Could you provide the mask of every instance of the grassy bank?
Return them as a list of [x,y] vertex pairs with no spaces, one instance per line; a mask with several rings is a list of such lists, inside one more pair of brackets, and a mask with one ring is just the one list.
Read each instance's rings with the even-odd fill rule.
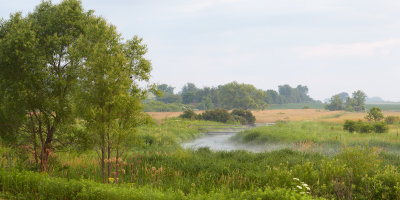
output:
[[244,131],[236,135],[233,139],[234,140],[241,143],[254,144],[260,144],[268,146],[270,144],[281,144],[299,150],[303,150],[325,152],[331,151],[336,152],[340,151],[341,148],[351,146],[366,146],[375,147],[390,152],[399,152],[400,148],[400,137],[397,133],[397,127],[393,126],[390,132],[386,133],[370,133],[366,134],[358,133],[351,133],[343,130],[343,124],[338,123],[320,122],[289,122],[285,123],[277,123],[276,125],[265,127],[260,127]]

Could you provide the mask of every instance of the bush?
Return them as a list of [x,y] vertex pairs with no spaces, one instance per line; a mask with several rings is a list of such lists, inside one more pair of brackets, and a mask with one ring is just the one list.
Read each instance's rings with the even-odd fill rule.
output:
[[254,124],[256,119],[254,115],[250,112],[252,111],[241,109],[235,109],[233,110],[232,110],[231,114],[236,120],[237,121],[241,122],[241,124]]
[[352,133],[358,130],[357,123],[355,121],[351,120],[346,120],[344,124],[343,129],[349,131],[351,133]]
[[387,124],[385,123],[387,122],[377,122],[373,124],[373,128],[376,133],[383,133],[388,132],[389,128]]
[[360,124],[360,120],[358,123],[359,131],[361,133],[370,133],[374,131],[374,129],[373,125],[372,125],[368,123],[363,123],[362,120]]
[[233,120],[233,117],[229,114],[227,110],[219,108],[214,110],[210,110],[203,112],[200,116],[199,114],[199,118],[204,120],[220,122],[225,123]]
[[361,121],[362,120],[356,121],[350,120],[346,120],[343,126],[343,129],[348,131],[351,133],[355,132],[364,133],[369,133],[373,132],[378,133],[383,133],[388,132],[389,128],[386,122],[378,122],[372,123],[372,124]]
[[197,118],[199,116],[192,110],[186,110],[182,113],[184,114],[179,115],[180,118],[189,119],[193,120]]

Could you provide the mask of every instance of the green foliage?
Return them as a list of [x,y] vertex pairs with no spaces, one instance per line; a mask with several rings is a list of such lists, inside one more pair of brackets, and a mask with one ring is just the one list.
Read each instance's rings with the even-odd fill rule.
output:
[[185,105],[177,103],[169,103],[167,104],[161,101],[157,101],[153,100],[154,101],[150,101],[143,104],[144,108],[143,110],[146,112],[179,112],[190,106]]
[[359,128],[357,122],[352,120],[346,120],[343,126],[343,129],[349,131],[350,133],[357,132],[355,131],[359,130]]
[[344,109],[343,104],[343,102],[340,96],[339,95],[336,95],[332,96],[329,104],[326,104],[325,108],[328,110],[334,111],[335,110],[342,110]]
[[[85,28],[88,21],[93,15],[89,12],[84,12],[80,1],[68,0],[55,5],[50,2],[43,2],[31,13],[24,17],[20,13],[12,14],[8,20],[1,21],[0,28],[0,73],[1,85],[4,92],[5,98],[15,99],[18,107],[11,104],[6,105],[8,114],[14,111],[17,116],[13,121],[13,126],[30,131],[17,131],[21,135],[26,134],[30,135],[27,140],[19,140],[25,145],[32,145],[33,150],[40,154],[41,170],[46,170],[49,156],[54,140],[62,134],[59,129],[62,125],[73,123],[74,117],[74,106],[73,97],[78,86],[77,81],[80,70],[83,66],[84,57],[77,50],[81,36],[86,35]],[[25,117],[25,123],[20,123],[21,116]],[[43,138],[37,142],[38,137]]]
[[374,108],[369,109],[367,116],[364,117],[369,121],[373,121],[376,122],[381,120],[385,118],[384,117],[380,108],[376,107],[372,107]]
[[200,114],[198,118],[203,120],[220,122],[225,123],[230,122],[228,121],[233,121],[233,117],[232,116],[227,110],[219,108],[218,108],[214,110],[210,110],[204,111],[204,112]]
[[179,117],[181,118],[193,120],[197,118],[197,114],[192,110],[185,110]]
[[[158,86],[159,90],[164,92],[164,96],[158,96],[156,101],[161,101],[167,104],[166,107],[170,104],[182,102],[184,104],[200,110],[210,110],[215,108],[236,109],[240,108],[245,109],[265,109],[268,105],[265,103],[280,105],[278,106],[289,104],[304,104],[313,108],[322,108],[322,103],[315,101],[307,95],[308,91],[308,87],[299,85],[295,88],[292,88],[288,85],[279,86],[281,94],[273,90],[262,91],[249,84],[239,84],[235,82],[230,83],[216,87],[211,87],[198,88],[192,83],[188,83],[183,87],[181,92],[177,94],[173,93],[173,87],[166,84],[162,84]],[[147,110],[152,110],[153,104],[149,104]]]
[[359,121],[347,120],[346,120],[343,126],[343,129],[348,131],[351,133],[355,132],[364,133],[368,133],[372,132],[379,133],[383,133],[388,132],[389,128],[386,122],[376,122],[371,124],[371,123],[364,122],[360,120]]
[[[313,102],[314,100],[308,96],[308,87],[306,86],[299,85],[295,88],[293,88],[286,84],[287,85],[282,85],[278,86],[279,90],[279,96],[280,97],[276,98],[276,94],[272,92],[268,93],[273,95],[272,99],[276,100],[277,98],[279,100],[276,102],[270,102],[275,104],[279,104],[279,102],[284,103],[298,103]],[[267,98],[268,101],[271,98]]]
[[360,112],[365,110],[365,104],[366,94],[359,90],[354,92],[353,91],[352,98],[348,96],[348,94],[343,92],[339,94],[332,96],[330,100],[330,103],[325,105],[325,109],[333,111],[336,110],[343,110]]
[[3,191],[13,195],[19,198],[38,199],[81,199],[85,200],[98,199],[172,199],[179,199],[184,197],[178,193],[166,192],[158,191],[148,187],[137,188],[121,187],[114,187],[111,185],[106,185],[83,180],[69,180],[61,178],[52,178],[47,175],[23,171],[20,172],[16,171],[5,171],[3,168],[0,172],[0,185]]
[[373,128],[375,133],[384,133],[388,132],[389,128],[389,127],[386,122],[377,122],[373,124]]
[[254,124],[256,120],[255,116],[250,112],[252,111],[241,109],[234,109],[233,111],[232,109],[231,115],[234,117],[235,121],[239,121],[242,124]]
[[189,119],[193,120],[197,119],[202,120],[220,122],[225,123],[229,123],[238,122],[241,124],[254,124],[256,119],[254,115],[248,110],[239,109],[235,109],[230,113],[226,110],[224,109],[218,108],[214,110],[207,110],[202,113],[198,115],[191,110],[186,110],[178,117],[185,119]]
[[219,98],[218,102],[220,106],[226,109],[242,108],[243,109],[263,109],[267,107],[267,105],[264,101],[266,94],[264,91],[257,89],[252,85],[246,84],[240,84],[236,82],[232,82],[219,87]]
[[347,97],[345,105],[345,109],[348,111],[357,111],[355,112],[365,111],[365,101],[366,97],[367,97],[365,93],[360,90],[359,90],[352,93],[352,98],[348,97]]

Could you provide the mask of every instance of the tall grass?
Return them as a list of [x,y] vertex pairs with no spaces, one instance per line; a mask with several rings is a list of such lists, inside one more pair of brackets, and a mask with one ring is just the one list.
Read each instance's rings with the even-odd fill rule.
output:
[[368,145],[372,147],[377,147],[390,152],[398,152],[400,149],[400,138],[393,129],[390,133],[370,133],[366,134],[358,133],[350,133],[343,130],[343,125],[341,124],[325,122],[288,122],[286,123],[277,123],[276,125],[265,127],[259,127],[241,132],[233,137],[233,140],[243,143],[254,144],[262,144],[266,145],[271,144],[289,144],[296,149],[308,149],[310,150],[315,149],[326,150],[331,148],[335,148],[336,152],[346,146],[363,146]]

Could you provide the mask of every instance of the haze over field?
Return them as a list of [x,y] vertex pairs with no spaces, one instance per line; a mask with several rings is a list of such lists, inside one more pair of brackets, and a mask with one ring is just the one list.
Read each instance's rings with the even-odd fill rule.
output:
[[[285,1],[239,0],[214,0],[126,1],[122,0],[110,1],[84,0],[83,4],[84,8],[94,10],[118,28],[125,38],[130,38],[134,35],[139,35],[149,47],[148,57],[153,63],[153,81],[172,85],[180,89],[186,82],[194,82],[198,87],[221,85],[235,80],[239,82],[252,84],[261,89],[276,89],[278,85],[289,84],[293,86],[300,84],[308,86],[312,98],[322,100],[342,91],[350,92],[360,89],[371,97],[378,96],[385,100],[400,101],[400,96],[395,91],[400,91],[400,86],[397,82],[400,71],[399,61],[400,43],[399,1],[389,0],[379,1],[307,0]],[[10,12],[18,10],[26,13],[42,1],[15,0],[2,2],[0,9],[0,17],[8,18]]]

